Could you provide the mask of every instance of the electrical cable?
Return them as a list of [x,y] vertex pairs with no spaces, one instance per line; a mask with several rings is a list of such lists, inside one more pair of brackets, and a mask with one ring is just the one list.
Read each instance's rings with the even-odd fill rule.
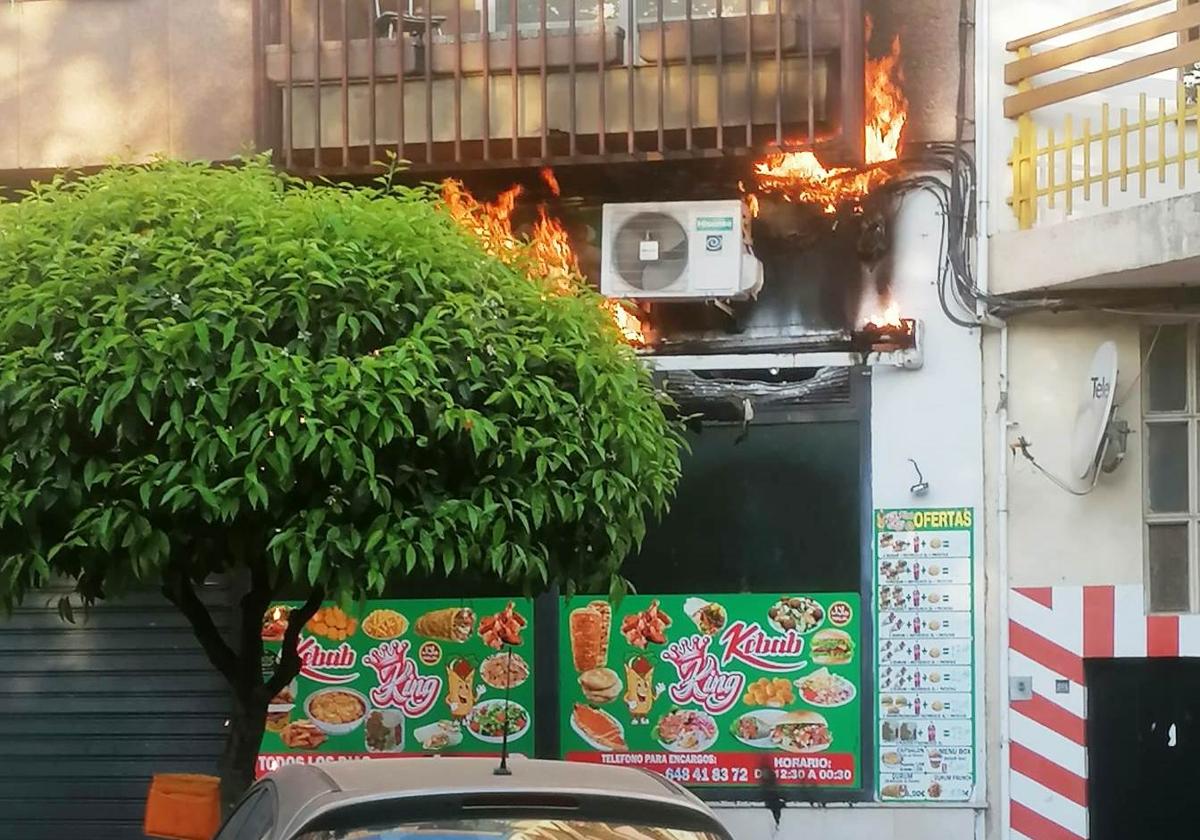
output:
[[1097,486],[1101,470],[1098,465],[1103,462],[1108,448],[1108,439],[1106,435],[1097,459],[1097,464],[1094,468],[1092,481],[1087,490],[1078,490],[1068,485],[1040,464],[1029,451],[1031,444],[1022,435],[1012,447],[1014,453],[1018,452],[1029,461],[1036,470],[1061,489],[1077,497],[1087,496],[1094,491]]

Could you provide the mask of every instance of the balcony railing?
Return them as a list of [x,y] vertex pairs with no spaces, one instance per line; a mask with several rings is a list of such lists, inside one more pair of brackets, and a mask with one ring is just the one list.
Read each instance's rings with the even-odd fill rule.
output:
[[1196,129],[1200,108],[1184,81],[1184,72],[1200,62],[1200,3],[1157,0],[1134,0],[1006,44],[1014,58],[1005,65],[1005,82],[1017,89],[1004,99],[1004,116],[1018,120],[1010,161],[1012,177],[1011,205],[1021,229],[1031,228],[1040,217],[1077,215],[1164,197],[1200,187],[1200,141]]
[[353,174],[374,171],[390,152],[425,170],[683,158],[748,152],[781,143],[834,146],[851,160],[861,156],[863,97],[863,30],[860,0],[461,0],[261,0],[258,24],[263,139],[290,171],[317,174]]

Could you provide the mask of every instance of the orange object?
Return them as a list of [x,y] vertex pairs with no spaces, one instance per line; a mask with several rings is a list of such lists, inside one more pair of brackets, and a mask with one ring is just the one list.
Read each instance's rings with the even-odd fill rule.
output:
[[144,822],[144,832],[147,836],[172,840],[211,840],[220,826],[221,816],[219,782],[218,777],[193,774],[156,774],[153,778],[147,800]]

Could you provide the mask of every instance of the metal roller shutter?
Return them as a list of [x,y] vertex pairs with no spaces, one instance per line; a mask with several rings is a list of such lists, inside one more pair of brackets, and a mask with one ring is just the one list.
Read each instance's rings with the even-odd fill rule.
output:
[[[141,593],[75,613],[75,625],[61,621],[55,605],[62,591],[35,592],[9,619],[0,618],[0,815],[0,840],[129,840],[142,837],[141,824],[148,785],[153,772],[214,773],[223,738],[228,705],[224,682],[210,667],[184,618],[158,593]],[[208,585],[201,594],[223,631],[232,619],[230,592],[226,583]]]

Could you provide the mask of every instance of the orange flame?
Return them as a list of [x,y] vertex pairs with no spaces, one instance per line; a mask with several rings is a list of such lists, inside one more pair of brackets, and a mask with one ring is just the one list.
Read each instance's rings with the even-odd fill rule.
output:
[[848,168],[825,168],[813,152],[779,152],[771,154],[754,166],[758,187],[765,192],[778,192],[786,201],[820,204],[828,214],[836,213],[839,204],[858,201],[874,187],[888,180],[889,175],[881,169],[856,170]]
[[625,342],[633,346],[641,347],[647,345],[647,338],[646,327],[639,317],[620,301],[612,299],[605,299],[603,308],[608,311]]
[[517,184],[499,195],[493,203],[479,202],[459,180],[447,179],[442,184],[442,199],[451,216],[479,239],[487,253],[508,263],[519,247],[519,242],[513,233],[511,218],[518,198],[524,190]]
[[[487,253],[528,273],[531,278],[543,281],[551,292],[560,295],[575,294],[582,282],[580,268],[566,229],[559,220],[551,217],[544,206],[538,206],[538,217],[527,240],[517,236],[513,229],[512,217],[523,189],[518,184],[501,193],[494,202],[482,202],[475,198],[459,180],[447,179],[441,185],[442,201],[452,217],[479,240]],[[623,339],[633,346],[645,346],[647,342],[645,327],[639,318],[628,308],[614,301],[606,301],[601,305],[610,315]],[[552,170],[544,169],[541,176],[556,194],[558,185]]]
[[866,112],[865,159],[867,164],[872,164],[895,160],[899,155],[900,139],[906,121],[909,103],[902,89],[903,79],[900,64],[900,38],[897,34],[893,39],[889,52],[879,58],[868,60],[866,68]]
[[530,252],[535,274],[545,278],[550,282],[557,293],[565,295],[573,292],[576,281],[580,274],[577,258],[571,246],[566,229],[558,220],[549,217],[543,205],[538,207],[539,218],[534,224],[529,243]]
[[552,194],[557,197],[561,195],[561,189],[559,183],[555,174],[551,168],[546,167],[540,170],[541,177],[551,191]]
[[[887,54],[868,61],[865,70],[866,80],[865,161],[870,169],[826,168],[812,151],[781,151],[772,153],[754,166],[757,187],[766,192],[777,193],[786,200],[820,205],[827,213],[834,214],[840,204],[855,204],[876,187],[891,179],[891,172],[876,166],[898,158],[902,132],[907,118],[908,102],[901,87],[900,40],[896,35]],[[871,20],[868,16],[866,31],[870,32]]]
[[894,302],[890,302],[882,313],[877,312],[868,316],[865,321],[865,326],[878,329],[883,328],[895,328],[902,327],[903,325],[899,306]]

